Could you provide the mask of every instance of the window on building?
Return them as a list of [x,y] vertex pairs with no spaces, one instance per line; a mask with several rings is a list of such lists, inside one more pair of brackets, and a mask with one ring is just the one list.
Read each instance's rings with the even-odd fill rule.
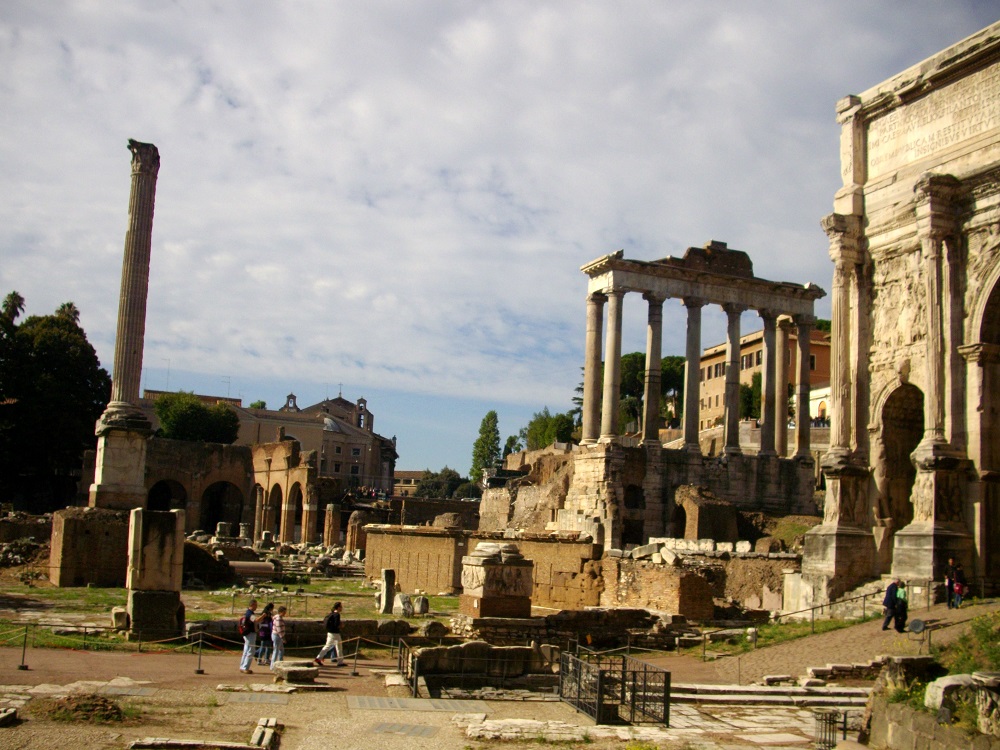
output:
[[815,371],[816,369],[816,356],[814,355],[810,355],[810,371]]
[[334,463],[334,473],[340,473],[341,471],[341,464],[339,463]]
[[718,393],[715,397],[715,406],[718,407],[719,405],[719,397]]
[[352,465],[354,466],[351,466],[351,472],[350,470],[351,475],[359,475],[360,471],[360,467],[356,465]]
[[355,457],[360,456],[361,452],[361,451],[360,447],[355,447],[351,449],[351,455]]
[[756,353],[756,365],[759,366],[762,364],[763,354],[763,350],[758,350]]
[[335,453],[337,454],[341,454],[342,450],[342,447],[338,445],[335,448]]

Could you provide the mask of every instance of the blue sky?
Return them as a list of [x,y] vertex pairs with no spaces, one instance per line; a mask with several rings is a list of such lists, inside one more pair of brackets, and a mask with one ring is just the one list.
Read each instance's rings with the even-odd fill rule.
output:
[[[5,2],[0,8],[0,292],[20,291],[30,314],[43,314],[72,299],[105,367],[111,366],[129,187],[128,138],[156,143],[160,156],[142,387],[194,390],[280,404],[291,391],[303,405],[334,395],[367,399],[380,434],[398,436],[399,469],[468,468],[481,417],[497,409],[503,439],[544,406],[565,411],[581,376],[587,282],[579,266],[616,248],[642,261],[673,255],[714,238],[751,254],[757,276],[829,287],[832,273],[820,224],[840,183],[834,105],[997,20],[994,2],[527,2]],[[646,319],[641,300],[626,298],[623,351],[643,351]],[[680,301],[666,302],[664,354],[683,354],[684,316]],[[705,346],[723,340],[724,314],[705,312]]]

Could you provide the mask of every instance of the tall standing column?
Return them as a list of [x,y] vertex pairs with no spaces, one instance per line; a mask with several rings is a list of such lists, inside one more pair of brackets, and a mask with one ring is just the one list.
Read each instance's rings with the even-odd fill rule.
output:
[[159,153],[154,145],[130,140],[127,145],[132,154],[132,175],[128,222],[122,271],[112,384],[111,406],[124,403],[134,406],[138,405],[144,342],[144,337],[155,192],[159,166]]
[[952,175],[925,174],[915,185],[914,209],[925,281],[926,323],[924,378],[924,436],[910,457],[917,471],[911,495],[913,506],[913,521],[897,533],[894,540],[893,574],[916,578],[940,578],[946,559],[951,556],[971,567],[973,560],[973,541],[965,524],[968,471],[970,464],[964,450],[950,443],[945,433],[947,404],[945,364],[952,354],[945,349],[950,337],[947,327],[952,302],[946,288],[947,271],[942,268],[947,243],[960,243],[956,204],[962,184]]
[[600,442],[616,442],[618,438],[618,415],[620,399],[622,311],[624,290],[611,290],[609,295],[607,339],[605,349],[605,358],[601,431]]
[[686,353],[684,395],[684,435],[685,449],[693,453],[701,453],[698,424],[700,415],[699,410],[701,345],[701,311],[706,301],[698,298],[684,298],[684,305],[688,308],[686,339]]
[[662,341],[662,309],[664,298],[647,292],[644,296],[648,303],[646,366],[644,390],[643,433],[642,444],[659,444],[659,424],[660,396],[662,373],[661,355]]
[[810,407],[811,371],[810,363],[811,359],[811,330],[815,319],[810,316],[800,315],[795,318],[797,334],[797,356],[798,372],[796,390],[796,448],[795,457],[809,457],[811,453],[811,439],[810,435],[811,421]]
[[159,156],[155,145],[129,140],[128,147],[132,154],[132,173],[128,225],[125,242],[113,371],[111,400],[96,426],[98,440],[94,484],[90,487],[89,504],[93,507],[128,509],[144,507],[146,502],[145,479],[146,442],[151,431],[150,423],[138,407],[143,348],[155,190],[159,166]]
[[762,397],[761,414],[762,420],[760,434],[760,455],[775,455],[775,412],[776,344],[775,340],[776,316],[773,312],[766,310],[760,310],[759,314],[763,322],[763,347],[764,365],[762,377]]
[[587,297],[587,315],[585,349],[584,380],[582,427],[582,444],[587,445],[594,444],[598,441],[600,425],[600,381],[599,374],[601,363],[601,342],[604,304],[608,298],[603,294],[595,293]]
[[777,321],[776,344],[776,352],[775,385],[776,390],[774,414],[776,451],[779,456],[786,456],[788,452],[788,390],[787,385],[789,381],[788,353],[789,333],[791,325],[791,319],[786,316],[780,316]]
[[741,348],[740,343],[740,332],[741,316],[746,307],[727,303],[723,307],[727,315],[727,347],[726,352],[727,362],[725,378],[725,453],[732,455],[741,453],[739,441],[739,426],[740,416],[739,409],[740,361]]

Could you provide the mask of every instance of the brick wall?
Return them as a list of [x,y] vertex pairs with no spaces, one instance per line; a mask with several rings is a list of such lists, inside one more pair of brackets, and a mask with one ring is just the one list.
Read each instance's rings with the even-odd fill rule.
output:
[[714,613],[713,596],[709,582],[694,572],[644,561],[621,558],[605,558],[602,562],[602,573],[604,585],[600,603],[602,607],[646,607],[657,610],[684,615],[691,620],[707,620],[712,618]]
[[49,571],[50,579],[54,585],[62,587],[82,586],[91,583],[100,586],[124,586],[127,568],[129,512],[98,508],[71,508],[54,512]]

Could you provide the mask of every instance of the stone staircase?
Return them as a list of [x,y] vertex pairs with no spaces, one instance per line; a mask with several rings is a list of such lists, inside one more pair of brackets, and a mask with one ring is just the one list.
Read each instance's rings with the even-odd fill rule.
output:
[[754,685],[739,686],[735,685],[693,684],[678,683],[671,685],[670,698],[672,703],[743,706],[750,705],[836,708],[842,710],[863,710],[868,698],[871,688],[833,686],[807,687],[796,685],[778,685],[774,686]]

